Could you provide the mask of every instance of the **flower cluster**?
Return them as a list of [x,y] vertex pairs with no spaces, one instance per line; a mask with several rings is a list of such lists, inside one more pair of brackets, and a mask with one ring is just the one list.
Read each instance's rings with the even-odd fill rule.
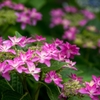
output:
[[18,3],[20,4],[17,4],[13,2],[10,0],[5,0],[4,2],[0,3],[0,8],[1,10],[6,7],[7,8],[11,9],[15,11],[15,14],[17,18],[16,21],[20,23],[21,23],[21,28],[24,29],[25,29],[26,25],[36,25],[37,21],[41,20],[42,18],[42,14],[38,12],[37,11],[35,8],[30,9],[26,7],[22,4]]
[[77,95],[81,97],[82,96],[79,92],[79,91],[82,87],[83,81],[82,77],[78,77],[76,74],[72,74],[68,77],[70,78],[69,81],[65,82],[63,88],[61,89],[61,93],[59,97],[60,99],[61,100],[66,100],[66,99],[71,97],[72,96],[77,96]]
[[[43,71],[40,66],[37,65],[42,64],[46,65],[47,69],[49,67],[51,67],[51,60],[62,62],[64,62],[63,66],[62,64],[62,68],[63,70],[65,66],[66,67],[73,69],[77,69],[74,67],[75,63],[76,62],[72,62],[70,59],[74,57],[75,55],[79,55],[79,48],[75,45],[71,45],[71,44],[67,42],[65,44],[62,40],[56,39],[54,42],[54,39],[52,44],[46,42],[46,38],[45,38],[41,36],[36,35],[34,38],[30,37],[31,38],[28,38],[24,36],[20,37],[15,37],[17,36],[12,37],[8,36],[9,39],[7,40],[2,40],[4,39],[0,38],[0,56],[1,57],[0,62],[0,72],[2,76],[3,77],[7,80],[9,81],[10,79],[10,74],[13,70],[14,71],[20,74],[23,73],[30,75],[32,75],[36,81],[42,80],[40,78],[40,73],[43,72]],[[63,87],[62,81],[63,83],[63,81],[60,75],[54,70],[51,70],[45,73],[45,77],[43,80],[47,83],[51,83],[52,81],[58,86],[61,88]],[[3,59],[2,57],[3,55]]]
[[59,9],[61,8],[55,9],[54,9],[50,12],[51,18],[51,22],[50,27],[52,28],[57,25],[62,25],[64,30],[65,31],[63,36],[62,37],[63,39],[74,40],[76,35],[76,32],[77,34],[79,30],[77,28],[78,26],[82,26],[86,25],[86,23],[90,20],[94,19],[95,17],[95,15],[91,12],[87,10],[79,10],[76,8],[72,6],[65,6],[64,9]]
[[97,77],[93,75],[92,77],[92,81],[90,83],[88,82],[85,83],[85,87],[80,89],[79,91],[81,94],[85,94],[89,95],[92,100],[99,100],[98,96],[100,95],[100,77]]

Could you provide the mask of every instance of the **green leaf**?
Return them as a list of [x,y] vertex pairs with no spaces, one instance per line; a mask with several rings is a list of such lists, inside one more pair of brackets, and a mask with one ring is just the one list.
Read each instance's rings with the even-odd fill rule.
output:
[[22,36],[19,32],[15,31],[15,36],[18,38]]
[[[2,94],[2,100],[29,100],[25,98],[20,94],[14,91],[8,90],[6,92],[5,90]],[[23,97],[23,98],[22,99],[22,97]]]
[[67,100],[91,100],[90,97],[86,96],[82,97],[82,98],[75,96],[72,97]]
[[59,92],[57,87],[53,84],[51,84],[47,85],[47,84],[40,81],[38,82],[40,83],[46,87],[47,92],[48,96],[50,99],[51,100],[58,100]]
[[11,90],[11,88],[10,87],[4,79],[0,79],[0,90],[1,92],[7,90]]
[[39,9],[43,7],[46,3],[46,0],[29,0],[28,4],[29,3],[32,7],[33,6],[37,9]]
[[11,0],[18,3],[24,3],[24,4],[29,0]]
[[60,69],[61,67],[62,69],[62,66],[66,64],[65,62],[61,62],[53,60],[51,61],[51,65],[52,66],[48,67],[44,64],[40,64],[37,66],[41,68],[43,72],[47,72],[52,70],[56,70],[56,71]]
[[[50,100],[58,100],[58,97],[60,95],[56,85],[56,86],[52,84],[49,85],[50,90],[47,89],[47,94],[48,94],[48,96],[49,96]],[[50,91],[51,90],[51,91]]]
[[22,76],[19,75],[18,77],[17,73],[13,72],[11,74],[11,82],[10,80],[11,85],[14,89],[15,91],[21,94],[23,94],[23,86],[21,81],[22,80],[18,78]]

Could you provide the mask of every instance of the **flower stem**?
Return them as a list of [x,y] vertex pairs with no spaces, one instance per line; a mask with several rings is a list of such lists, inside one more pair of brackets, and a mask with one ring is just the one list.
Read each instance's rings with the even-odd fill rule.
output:
[[42,84],[38,83],[38,86],[36,91],[35,94],[34,100],[38,100],[38,98],[40,90],[41,85]]

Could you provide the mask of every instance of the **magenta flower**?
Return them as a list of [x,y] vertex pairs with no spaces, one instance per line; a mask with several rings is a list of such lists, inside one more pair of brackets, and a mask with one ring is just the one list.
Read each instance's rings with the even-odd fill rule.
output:
[[98,86],[96,87],[100,89],[100,76],[98,77],[97,77],[94,75],[92,75],[92,78],[94,82],[94,83]]
[[58,76],[55,71],[51,71],[46,74],[45,82],[47,83],[51,83],[52,81],[58,86],[62,88],[63,88],[63,85],[61,84],[62,80],[60,76],[59,78],[59,74]]
[[[12,37],[8,36],[9,39],[10,39],[12,46],[17,45],[19,44],[24,37],[21,37],[17,38],[16,36]],[[6,43],[9,41],[8,39],[8,41]]]
[[65,55],[66,55],[66,58],[73,58],[74,55],[80,55],[79,50],[79,48],[75,45],[71,45],[70,43],[66,42],[67,43],[63,44],[63,47],[61,52]]
[[13,54],[16,54],[15,50],[9,48],[13,47],[8,43],[9,44],[0,45],[0,52],[9,52]]
[[67,64],[68,65],[64,65],[63,68],[70,68],[74,70],[76,70],[78,69],[74,67],[76,63],[77,62],[72,62],[72,61],[68,59],[65,61]]
[[24,47],[28,44],[31,43],[36,42],[36,40],[31,38],[32,37],[28,38],[23,36],[21,40],[18,44],[19,46]]
[[63,43],[63,41],[57,38],[58,39],[54,40],[54,43],[56,47],[59,46],[61,46]]
[[25,67],[21,66],[25,64],[23,62],[18,59],[20,58],[14,58],[14,60],[6,60],[10,66],[13,71],[14,69],[20,73],[22,73],[22,72],[24,68]]
[[82,83],[83,79],[82,81],[82,77],[79,77],[75,74],[71,74],[70,78],[73,80],[75,80],[79,82],[80,83]]
[[56,47],[55,44],[50,44],[46,43],[42,46],[42,50],[46,52],[48,55],[49,56],[54,59],[56,58],[58,53],[59,53],[59,51]]
[[100,91],[98,91],[97,87],[96,89],[96,84],[91,85],[90,83],[90,85],[88,84],[87,83],[85,88],[82,88],[78,91],[82,94],[86,94],[89,95],[92,100],[99,100],[98,97],[99,94],[100,96]]
[[23,71],[26,72],[24,73],[30,74],[34,77],[36,81],[38,81],[40,76],[39,74],[41,71],[41,69],[40,68],[36,68],[35,64],[34,63],[30,63],[30,65],[28,62],[28,69]]
[[2,76],[3,77],[7,80],[10,81],[10,77],[9,72],[11,70],[10,66],[6,64],[5,60],[4,62],[0,63],[0,73]]
[[39,35],[35,35],[35,40],[39,42],[41,41],[45,41],[47,39]]
[[[38,55],[37,59],[40,63],[44,63],[45,64],[49,67],[50,67],[50,62],[51,58],[48,54],[47,52],[43,51],[39,52],[41,51],[36,51],[37,56]],[[36,58],[35,57],[35,59],[36,59]]]
[[27,64],[27,67],[30,63],[34,63],[30,60],[32,59],[33,51],[29,49],[26,53],[20,53],[19,60],[23,62],[25,64]]

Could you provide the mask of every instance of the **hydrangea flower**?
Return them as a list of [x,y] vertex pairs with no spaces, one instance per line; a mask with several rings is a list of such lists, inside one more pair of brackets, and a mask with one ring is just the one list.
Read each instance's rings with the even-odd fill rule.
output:
[[62,88],[63,88],[63,85],[61,84],[62,80],[61,77],[58,76],[55,71],[50,71],[50,72],[46,74],[45,82],[47,83],[51,83],[52,81],[58,86]]

